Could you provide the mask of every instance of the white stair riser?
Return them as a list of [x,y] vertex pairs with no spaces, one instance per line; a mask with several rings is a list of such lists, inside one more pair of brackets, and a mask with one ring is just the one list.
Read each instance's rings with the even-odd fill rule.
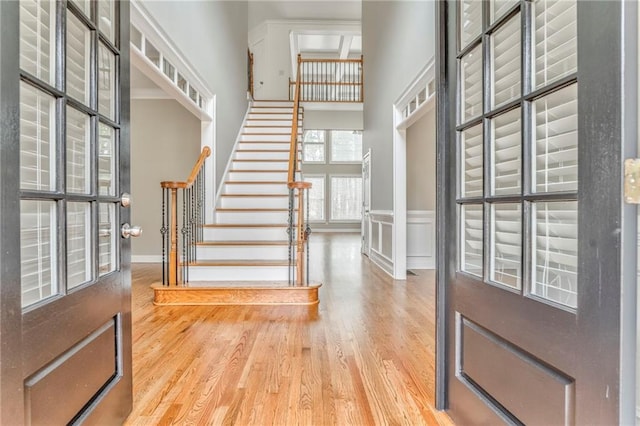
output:
[[262,107],[267,106],[275,106],[279,107],[283,106],[291,108],[293,107],[294,102],[290,100],[255,100],[252,105],[255,107],[256,106]]
[[[216,223],[223,224],[244,223],[267,224],[278,224],[283,225],[288,223],[288,211],[276,212],[239,212],[235,211],[231,212],[221,211],[216,211]],[[296,220],[297,216],[293,218]]]
[[228,174],[228,180],[233,181],[287,181],[288,176],[287,172],[279,171],[281,172],[264,172],[260,173],[242,172],[235,171]]
[[288,235],[285,227],[253,228],[240,228],[235,227],[231,228],[204,228],[204,240],[219,241],[277,241],[288,240]]
[[225,208],[288,208],[288,197],[285,196],[281,197],[236,197],[220,196],[220,207]]
[[225,184],[224,189],[224,194],[263,194],[261,193],[270,194],[288,194],[288,189],[286,183],[282,183],[278,184]]
[[278,151],[266,152],[256,152],[236,151],[234,158],[237,159],[253,159],[251,160],[267,159],[271,160],[274,159],[288,161],[289,157],[289,150],[282,152]]
[[[293,120],[293,115],[292,111],[286,112],[263,114],[258,111],[253,110],[249,114],[248,119],[251,120],[273,119],[284,120]],[[299,115],[299,120],[302,120],[302,115]]]
[[290,141],[284,141],[280,142],[240,142],[237,149],[242,150],[289,150],[290,145]]
[[262,141],[273,142],[290,142],[291,138],[291,134],[272,135],[242,134],[240,138],[240,142]]
[[268,117],[262,117],[262,119],[248,120],[247,123],[248,126],[285,126],[291,129],[292,123],[291,118],[287,120],[269,120]]
[[260,106],[258,107],[252,107],[250,113],[280,113],[287,114],[285,113],[292,114],[293,112],[293,106],[274,106],[270,107],[266,106],[264,107]]
[[288,246],[199,246],[197,249],[197,259],[202,261],[211,260],[235,260],[239,259],[246,260],[282,260],[286,261],[288,258]]
[[275,161],[271,162],[265,161],[266,162],[258,161],[233,161],[233,170],[284,170],[288,169],[288,161]]
[[[243,133],[272,134],[291,134],[291,126],[287,127],[243,127]],[[302,129],[299,129],[299,133],[302,134]]]
[[224,267],[220,266],[193,266],[189,268],[189,280],[194,281],[287,281],[289,276],[288,270],[288,266],[276,266],[268,267],[262,266],[258,267],[242,266],[243,267],[235,266]]

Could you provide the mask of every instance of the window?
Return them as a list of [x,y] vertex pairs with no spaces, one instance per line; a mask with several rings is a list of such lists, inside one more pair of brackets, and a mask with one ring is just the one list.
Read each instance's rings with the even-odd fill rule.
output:
[[325,222],[325,183],[326,179],[325,175],[305,175],[303,180],[310,182],[312,186],[308,193],[309,200],[308,217],[309,221],[314,222]]
[[362,218],[362,178],[359,176],[331,176],[331,215],[330,217],[332,221],[360,221]]
[[362,132],[354,130],[331,130],[331,162],[362,162]]
[[326,132],[323,130],[306,130],[303,135],[303,162],[314,162],[325,163],[325,146]]

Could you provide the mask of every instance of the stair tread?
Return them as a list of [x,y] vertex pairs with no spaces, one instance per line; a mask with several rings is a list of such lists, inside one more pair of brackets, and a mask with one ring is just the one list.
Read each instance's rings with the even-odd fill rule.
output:
[[202,226],[205,228],[285,228],[289,225],[285,224],[268,224],[244,223],[246,224],[239,223],[223,224],[218,223],[214,224],[206,224]]
[[233,185],[238,184],[244,185],[246,184],[267,185],[283,184],[286,185],[288,181],[225,181],[225,184],[229,184]]
[[199,246],[286,246],[289,244],[288,241],[283,240],[279,241],[261,240],[218,240],[214,241],[203,241],[196,244]]
[[234,159],[231,161],[238,162],[275,162],[288,163],[288,159]]
[[237,197],[241,198],[248,197],[288,197],[288,194],[279,194],[269,193],[265,194],[259,193],[256,193],[252,194],[220,194],[220,197]]
[[245,170],[239,169],[232,169],[228,171],[230,172],[228,173],[287,173],[290,171],[288,170],[282,170],[256,169],[249,169]]
[[278,152],[288,152],[291,150],[283,149],[275,149],[271,150],[265,149],[237,149],[236,152],[247,153],[257,153]]
[[[216,209],[216,212],[272,212],[288,212],[288,209],[284,208],[220,208],[220,207]],[[293,209],[296,211],[299,209]]]
[[201,260],[194,262],[189,262],[189,266],[289,266],[288,260],[244,260]]

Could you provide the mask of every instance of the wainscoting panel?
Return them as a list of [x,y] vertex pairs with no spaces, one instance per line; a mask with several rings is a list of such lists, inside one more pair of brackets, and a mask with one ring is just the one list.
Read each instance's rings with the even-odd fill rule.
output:
[[394,219],[392,211],[380,211],[370,211],[371,231],[371,254],[370,259],[378,266],[393,277],[394,266],[393,257],[393,243]]
[[419,210],[412,210],[407,212],[407,269],[435,269],[435,211]]

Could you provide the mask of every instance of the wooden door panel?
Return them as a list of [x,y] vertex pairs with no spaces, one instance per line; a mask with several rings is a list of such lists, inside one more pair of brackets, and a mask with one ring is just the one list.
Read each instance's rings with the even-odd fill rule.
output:
[[[623,284],[621,229],[632,229],[622,214],[622,153],[631,138],[623,131],[625,114],[635,120],[635,103],[628,113],[623,106],[635,101],[622,102],[625,83],[620,77],[635,59],[624,62],[622,21],[628,8],[637,20],[635,5],[625,2],[550,2],[543,0],[505,2],[462,0],[439,4],[438,108],[439,196],[439,293],[440,343],[447,345],[440,358],[439,377],[447,383],[438,392],[446,401],[453,419],[462,424],[616,424],[621,415],[620,372],[621,301]],[[511,82],[520,77],[520,87],[498,106],[492,88]],[[553,57],[559,39],[567,28],[576,28],[563,46],[573,46],[570,51]],[[522,51],[513,61],[495,59],[515,46]],[[522,215],[517,220],[508,218],[509,211]],[[507,71],[493,69],[511,63]],[[563,63],[567,68],[545,69]],[[519,280],[504,280],[511,274]]]

